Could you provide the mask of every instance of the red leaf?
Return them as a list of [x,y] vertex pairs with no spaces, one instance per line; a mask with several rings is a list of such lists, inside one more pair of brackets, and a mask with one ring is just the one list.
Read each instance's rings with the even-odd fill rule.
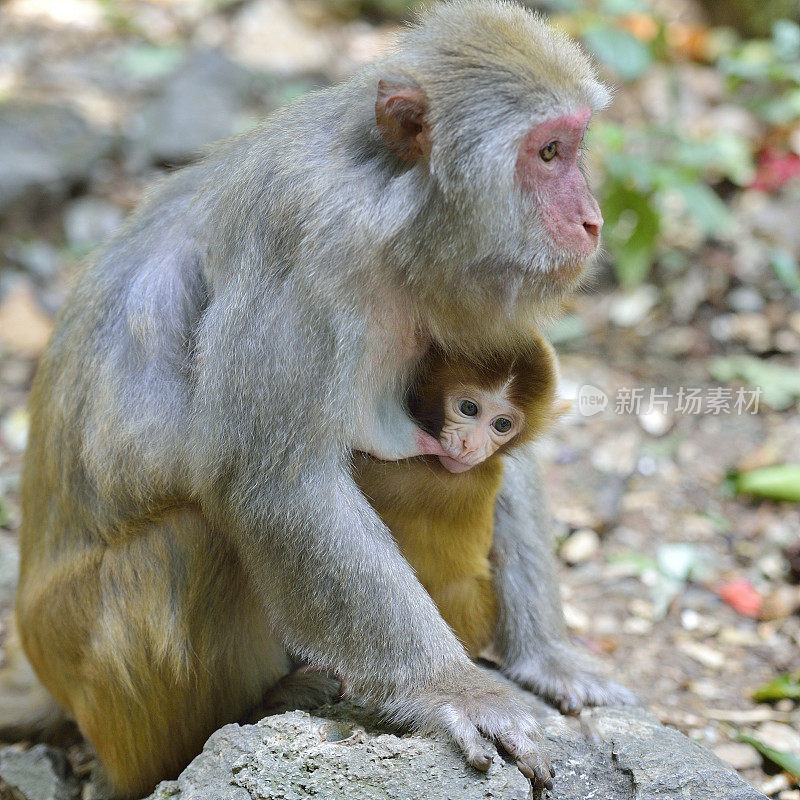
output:
[[762,597],[749,580],[742,578],[718,584],[714,591],[721,599],[740,614],[752,618],[759,618],[763,601]]
[[750,188],[756,189],[767,192],[774,192],[791,179],[800,176],[800,155],[793,152],[783,152],[771,147],[767,147],[758,155],[756,174]]

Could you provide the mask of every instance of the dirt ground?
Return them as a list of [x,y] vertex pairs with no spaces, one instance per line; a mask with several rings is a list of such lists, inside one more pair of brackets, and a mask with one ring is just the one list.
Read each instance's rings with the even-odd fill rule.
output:
[[[612,283],[607,262],[568,305],[552,332],[561,357],[562,394],[574,403],[541,446],[557,530],[567,622],[576,639],[589,649],[659,717],[715,751],[770,797],[800,800],[790,776],[767,764],[751,746],[736,741],[738,731],[751,731],[784,751],[800,753],[800,707],[790,699],[762,705],[751,700],[752,689],[800,665],[800,505],[734,497],[725,483],[728,471],[800,460],[800,419],[795,398],[779,411],[761,397],[754,414],[752,386],[714,377],[714,358],[769,353],[778,364],[800,370],[800,300],[778,290],[747,262],[758,243],[751,229],[735,242],[681,242],[692,258],[682,273],[658,272],[642,287],[625,293]],[[9,0],[0,12],[0,95],[5,101],[72,108],[90,127],[77,138],[91,143],[80,174],[70,174],[70,164],[56,164],[50,182],[24,191],[0,208],[0,601],[5,609],[12,603],[19,518],[18,487],[27,427],[25,405],[36,363],[74,270],[97,242],[109,234],[164,168],[191,158],[181,147],[235,133],[268,109],[308,89],[336,80],[381,50],[393,26],[328,18],[323,3],[264,0],[219,4],[215,12],[199,1],[108,4],[79,0]],[[796,226],[797,199],[741,197],[742,218],[765,213],[777,228]],[[175,96],[205,98],[213,112],[181,122],[169,115]],[[0,122],[0,178],[16,159]],[[637,105],[624,91],[613,114]],[[180,66],[193,57],[200,85]],[[54,140],[67,136],[64,120],[55,120]],[[72,760],[85,765],[89,757],[77,746]],[[689,396],[701,399],[700,409],[685,406]],[[754,617],[741,613],[757,597]],[[737,410],[736,396],[752,405]],[[229,127],[213,127],[220,115]]]

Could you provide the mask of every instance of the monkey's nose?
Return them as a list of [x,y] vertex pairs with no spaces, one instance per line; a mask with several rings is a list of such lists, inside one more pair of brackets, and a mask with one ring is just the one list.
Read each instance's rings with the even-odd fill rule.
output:
[[583,221],[583,227],[592,239],[598,239],[603,225],[603,221],[601,217],[590,221]]

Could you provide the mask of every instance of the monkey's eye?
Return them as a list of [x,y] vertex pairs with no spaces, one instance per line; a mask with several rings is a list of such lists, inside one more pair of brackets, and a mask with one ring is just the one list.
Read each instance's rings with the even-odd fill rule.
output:
[[548,162],[552,160],[557,154],[557,146],[556,142],[550,142],[542,148],[539,152],[540,157],[543,161]]
[[499,433],[504,434],[510,431],[512,427],[512,422],[508,418],[498,417],[492,424],[495,430]]
[[470,400],[463,400],[459,405],[459,411],[464,415],[468,417],[473,417],[477,415],[479,410],[476,403]]

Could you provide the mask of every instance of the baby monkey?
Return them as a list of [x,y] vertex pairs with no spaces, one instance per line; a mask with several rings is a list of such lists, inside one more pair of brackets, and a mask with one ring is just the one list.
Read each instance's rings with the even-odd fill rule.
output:
[[478,362],[447,354],[435,347],[427,354],[409,397],[409,410],[422,428],[439,440],[447,456],[422,456],[401,461],[381,461],[359,452],[354,459],[354,473],[358,485],[392,533],[401,550],[447,622],[473,658],[491,643],[496,617],[495,600],[489,556],[493,538],[495,501],[502,482],[503,462],[497,456],[535,438],[557,415],[555,396],[557,365],[551,345],[536,333],[511,354],[507,351],[490,351]]

